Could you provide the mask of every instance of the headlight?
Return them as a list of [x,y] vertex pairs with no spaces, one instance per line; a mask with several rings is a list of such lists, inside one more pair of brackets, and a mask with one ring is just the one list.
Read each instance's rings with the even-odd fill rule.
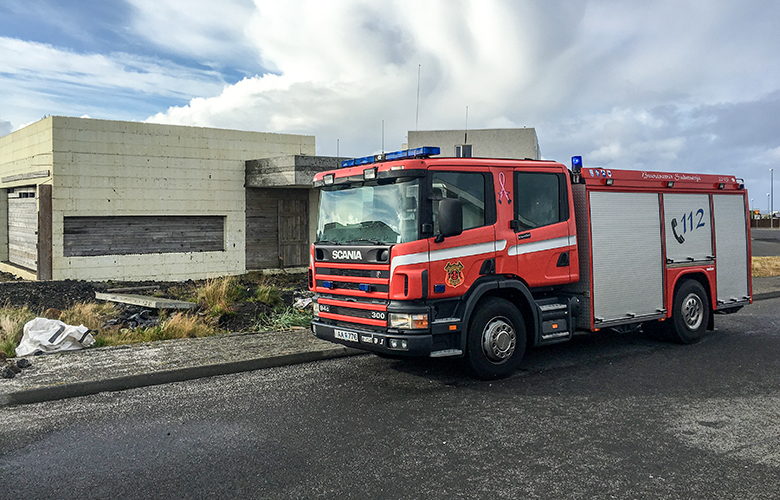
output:
[[312,306],[313,316],[315,317],[319,317],[320,309],[319,304],[315,301],[316,302],[312,302]]
[[419,314],[390,313],[390,327],[398,329],[428,329],[428,317],[427,313]]

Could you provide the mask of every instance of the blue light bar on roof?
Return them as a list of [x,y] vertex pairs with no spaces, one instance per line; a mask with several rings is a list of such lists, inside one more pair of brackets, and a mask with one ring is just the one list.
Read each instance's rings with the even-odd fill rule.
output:
[[421,147],[419,148],[409,149],[388,153],[346,160],[342,162],[342,167],[350,167],[370,164],[385,161],[398,160],[422,157],[426,157],[440,154],[440,147]]

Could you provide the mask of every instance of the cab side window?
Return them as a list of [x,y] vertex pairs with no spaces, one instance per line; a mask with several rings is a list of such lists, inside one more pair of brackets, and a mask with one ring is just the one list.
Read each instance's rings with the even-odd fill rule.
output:
[[463,205],[463,229],[465,230],[486,225],[485,195],[486,191],[486,182],[485,175],[481,173],[455,172],[433,172],[431,197],[434,227],[434,234],[439,234],[439,226],[438,217],[440,200],[447,198],[455,198],[460,199]]
[[536,228],[560,222],[568,219],[568,206],[566,196],[566,184],[562,174],[552,173],[524,172],[515,172],[515,218],[519,223],[519,229],[524,230]]

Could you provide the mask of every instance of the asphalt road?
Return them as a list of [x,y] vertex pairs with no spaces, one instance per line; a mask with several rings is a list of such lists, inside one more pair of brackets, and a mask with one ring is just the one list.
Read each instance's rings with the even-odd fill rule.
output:
[[753,256],[780,256],[780,229],[768,229],[751,228],[751,250]]
[[734,315],[715,318],[719,330],[692,347],[650,342],[640,332],[625,334],[607,332],[574,338],[570,343],[529,351],[522,371],[507,380],[489,383],[467,379],[453,362],[397,362],[368,355],[4,409],[0,416],[0,498],[542,498],[779,499],[780,449],[780,299],[760,301]]

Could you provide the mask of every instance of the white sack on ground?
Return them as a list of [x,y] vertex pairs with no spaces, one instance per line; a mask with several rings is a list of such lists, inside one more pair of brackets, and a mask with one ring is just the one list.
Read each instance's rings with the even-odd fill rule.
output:
[[69,325],[57,320],[42,318],[35,318],[24,325],[22,338],[19,345],[16,349],[16,356],[27,356],[39,351],[44,354],[81,349],[93,345],[95,341],[88,328],[82,325],[76,326]]

